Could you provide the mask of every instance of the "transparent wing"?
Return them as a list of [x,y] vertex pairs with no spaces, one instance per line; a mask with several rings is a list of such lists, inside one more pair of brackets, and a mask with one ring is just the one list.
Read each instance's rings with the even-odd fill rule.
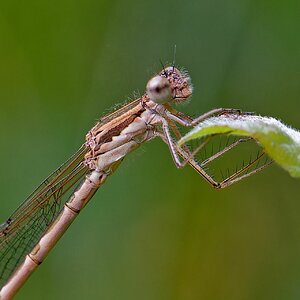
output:
[[[7,221],[0,225],[0,286],[1,288],[13,272],[24,259],[25,257],[32,249],[59,214],[63,206],[72,194],[73,189],[71,189],[74,185],[79,183],[84,175],[88,172],[88,168],[83,164],[84,156],[88,150],[84,144],[72,157],[49,176],[15,211]],[[98,121],[97,125],[103,125],[133,108],[142,100],[139,98],[124,105],[117,110],[103,117]]]
[[72,187],[79,182],[88,171],[87,167],[83,165],[84,154],[88,151],[84,144],[72,157],[55,171],[45,180],[41,184],[14,212],[6,222],[0,225],[0,286],[1,288],[13,272],[24,259],[27,254],[29,253],[47,229],[56,218],[65,203],[72,193]]
[[116,118],[128,111],[132,109],[134,107],[140,102],[141,102],[141,98],[138,98],[134,100],[121,106],[120,108],[116,110],[111,113],[104,116],[100,118],[98,122],[102,124],[103,125]]

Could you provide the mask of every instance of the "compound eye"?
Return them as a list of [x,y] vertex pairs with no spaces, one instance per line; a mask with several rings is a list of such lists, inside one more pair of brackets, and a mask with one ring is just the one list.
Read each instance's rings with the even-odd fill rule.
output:
[[148,81],[146,88],[147,95],[149,96],[150,100],[151,100],[156,103],[161,104],[165,103],[171,100],[172,100],[172,96],[170,84],[167,78],[159,76],[154,77]]

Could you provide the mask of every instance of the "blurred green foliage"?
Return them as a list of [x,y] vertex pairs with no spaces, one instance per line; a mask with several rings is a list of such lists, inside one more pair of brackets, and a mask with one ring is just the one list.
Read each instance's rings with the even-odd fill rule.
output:
[[[222,0],[184,1],[67,1],[18,1],[13,0],[0,2],[0,55],[1,205],[0,216],[3,221],[36,185],[80,146],[87,131],[101,115],[136,92],[142,93],[148,78],[160,69],[160,60],[172,62],[173,48],[177,44],[177,63],[190,71],[195,90],[192,102],[179,108],[187,113],[197,115],[216,107],[233,107],[279,118],[296,128],[300,127],[299,115],[300,25],[298,0],[277,1]],[[16,299],[176,299],[180,300],[209,299],[300,299],[300,221],[299,182],[278,168],[273,167],[224,191],[213,190],[192,169],[176,170],[165,145],[157,140],[146,145],[128,158],[116,173],[100,191],[43,264],[19,293]]]

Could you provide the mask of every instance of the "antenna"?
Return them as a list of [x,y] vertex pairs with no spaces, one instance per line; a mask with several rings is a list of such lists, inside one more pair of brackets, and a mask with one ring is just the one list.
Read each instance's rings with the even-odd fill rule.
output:
[[166,76],[167,78],[167,73],[165,69],[165,67],[161,59],[160,58],[160,63],[162,66],[165,78]]
[[173,64],[172,62],[173,68],[173,72],[174,72],[176,57],[176,43],[174,46],[173,60]]

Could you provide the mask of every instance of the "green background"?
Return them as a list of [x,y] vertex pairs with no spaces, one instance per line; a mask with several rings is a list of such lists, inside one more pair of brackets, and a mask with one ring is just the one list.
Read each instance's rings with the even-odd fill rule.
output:
[[[295,127],[300,128],[299,109],[300,41],[299,0],[275,1],[218,0],[188,1],[67,1],[2,0],[0,4],[0,62],[1,204],[0,217],[3,222],[24,197],[46,176],[77,149],[84,139],[85,134],[95,121],[117,104],[133,96],[133,92],[143,92],[147,79],[160,70],[159,60],[172,62],[173,48],[177,44],[177,64],[189,70],[195,90],[192,101],[178,109],[196,116],[215,107],[232,107],[276,117]],[[214,190],[189,167],[179,171],[175,168],[167,148],[161,141],[156,140],[145,145],[126,160],[115,174],[96,195],[51,254],[20,292],[15,299],[173,299],[179,300],[206,299],[300,299],[300,221],[299,180],[293,179],[284,171],[274,166],[263,172],[225,190]]]

